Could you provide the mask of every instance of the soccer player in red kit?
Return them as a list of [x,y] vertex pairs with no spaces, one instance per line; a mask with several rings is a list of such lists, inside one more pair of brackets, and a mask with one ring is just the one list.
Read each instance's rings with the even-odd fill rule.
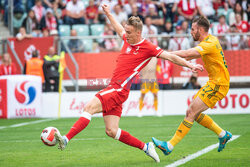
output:
[[157,162],[161,162],[156,152],[152,142],[146,143],[139,140],[127,132],[119,128],[119,122],[122,112],[122,103],[125,102],[129,94],[131,80],[138,74],[140,70],[148,64],[152,57],[157,57],[169,60],[176,64],[190,68],[192,71],[203,70],[202,65],[193,65],[182,58],[162,50],[161,48],[154,45],[141,37],[142,28],[143,24],[139,17],[135,17],[133,16],[129,18],[124,28],[123,28],[121,24],[116,21],[110,12],[109,8],[105,3],[102,7],[107,17],[113,26],[118,35],[125,41],[120,54],[117,59],[117,64],[110,83],[107,88],[104,89],[97,93],[93,99],[84,107],[84,111],[79,119],[65,136],[61,136],[59,133],[55,133],[55,137],[59,143],[59,149],[63,150],[71,139],[77,134],[87,127],[93,114],[102,112],[105,125],[105,130],[107,135],[128,145],[142,150]]

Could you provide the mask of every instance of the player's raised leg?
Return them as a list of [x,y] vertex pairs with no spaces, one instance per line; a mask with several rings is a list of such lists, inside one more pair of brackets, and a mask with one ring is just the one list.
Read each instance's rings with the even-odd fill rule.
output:
[[190,105],[186,113],[186,117],[185,118],[179,126],[175,134],[172,138],[172,139],[167,142],[158,140],[157,139],[153,137],[152,139],[154,143],[158,148],[162,150],[165,155],[167,155],[171,153],[175,146],[177,144],[184,138],[191,128],[193,124],[195,118],[202,112],[208,109],[208,106],[198,97],[194,99]]
[[65,149],[66,146],[69,141],[76,135],[86,128],[91,120],[92,115],[96,113],[98,113],[102,111],[102,106],[100,100],[96,97],[95,97],[84,107],[84,111],[81,116],[75,123],[71,128],[68,133],[64,136],[62,136],[58,133],[55,133],[55,136],[59,144],[58,148],[62,150]]
[[156,162],[160,162],[159,156],[158,155],[155,150],[154,146],[152,142],[146,143],[144,143],[129,133],[119,128],[119,123],[120,117],[119,117],[115,115],[106,115],[105,117],[104,115],[105,128],[106,134],[111,137],[122,142],[123,143],[128,145],[139,149],[144,151],[147,155],[154,159]]

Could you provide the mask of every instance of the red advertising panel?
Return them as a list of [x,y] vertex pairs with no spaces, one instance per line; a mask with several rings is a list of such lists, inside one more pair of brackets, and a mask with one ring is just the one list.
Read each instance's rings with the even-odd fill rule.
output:
[[0,119],[3,118],[7,118],[7,79],[0,79]]
[[[34,38],[26,39],[19,41],[15,38],[10,38],[8,39],[16,52],[23,65],[24,65],[25,61],[31,58],[32,57],[32,53],[34,50],[38,50],[40,54],[40,58],[42,58],[47,54],[49,47],[53,46],[54,38],[52,37],[46,37],[42,38]],[[14,63],[15,63],[18,70],[18,74],[22,73],[21,72],[17,62],[12,53],[9,47],[8,48],[8,52],[11,53],[11,56]]]
[[[112,73],[116,65],[116,59],[120,52],[105,52],[103,53],[78,53],[74,54],[76,60],[79,66],[79,79],[100,78],[108,78],[112,77]],[[239,51],[224,51],[224,53],[227,63],[230,76],[250,76],[250,50],[241,50]],[[175,65],[173,67],[173,77],[187,77],[191,76],[192,72],[188,68]],[[74,74],[75,68],[69,56],[67,54],[66,57],[67,66]],[[203,64],[202,59],[191,60],[191,63],[196,63]],[[199,76],[207,76],[207,71],[202,71],[204,72],[199,72]],[[69,78],[66,74],[65,79]]]

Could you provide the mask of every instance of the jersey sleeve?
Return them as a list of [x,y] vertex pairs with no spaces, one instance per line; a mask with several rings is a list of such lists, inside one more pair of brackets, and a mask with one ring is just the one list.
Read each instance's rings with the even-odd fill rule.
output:
[[197,44],[199,45],[194,48],[199,52],[201,56],[203,56],[207,54],[208,54],[213,51],[213,44],[212,43],[204,42],[199,43],[201,44]]
[[147,48],[149,48],[149,52],[148,52],[150,55],[150,57],[154,57],[158,58],[159,56],[163,51],[160,47],[155,45],[151,43],[150,43],[149,47]]

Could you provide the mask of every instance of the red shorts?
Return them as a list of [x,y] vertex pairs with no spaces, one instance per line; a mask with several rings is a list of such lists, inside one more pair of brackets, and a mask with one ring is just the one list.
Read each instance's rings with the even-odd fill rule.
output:
[[104,89],[103,89],[96,94],[95,96],[101,101],[102,105],[103,112],[103,116],[110,115],[115,115],[121,117],[122,111],[122,105],[127,99],[129,94],[129,90],[123,89],[119,87],[111,85]]

